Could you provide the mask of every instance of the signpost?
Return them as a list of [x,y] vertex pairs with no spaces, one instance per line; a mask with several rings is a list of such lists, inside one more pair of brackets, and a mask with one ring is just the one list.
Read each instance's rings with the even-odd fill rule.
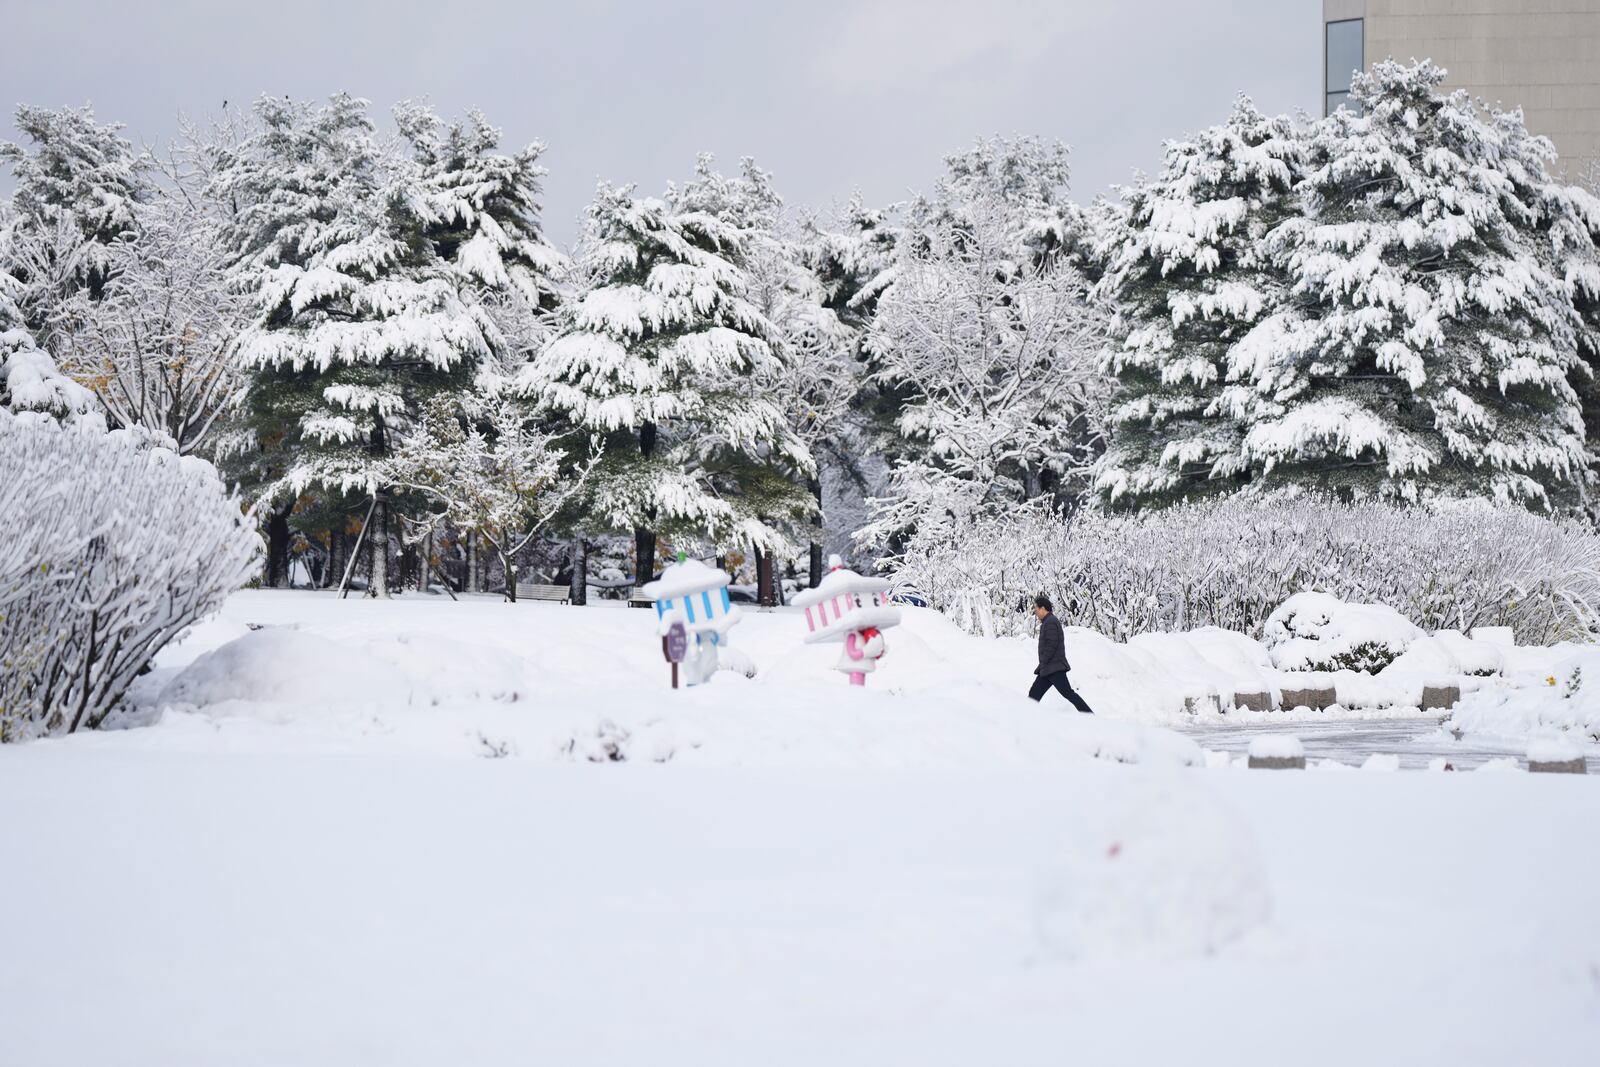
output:
[[681,621],[674,621],[662,638],[664,658],[671,664],[672,674],[672,687],[676,690],[679,686],[679,664],[686,658],[688,646],[688,637],[686,629]]

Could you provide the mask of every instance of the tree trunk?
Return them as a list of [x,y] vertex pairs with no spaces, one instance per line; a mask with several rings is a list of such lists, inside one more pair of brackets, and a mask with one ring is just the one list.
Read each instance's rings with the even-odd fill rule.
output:
[[287,588],[289,584],[289,550],[291,533],[288,520],[289,508],[270,512],[267,525],[268,545],[266,583],[270,588]]
[[[653,580],[656,560],[656,536],[653,530],[640,526],[635,528],[635,566],[636,584],[641,585]],[[651,422],[646,422],[640,427],[640,454],[647,459],[653,455],[657,437],[657,426]],[[654,509],[648,509],[647,518],[653,520],[655,516]]]
[[[809,544],[809,588],[816,588],[821,582],[824,572],[824,556],[823,545],[814,541]],[[817,513],[820,521],[822,514],[823,487],[820,478],[811,479],[810,487],[817,504]]]
[[433,561],[433,533],[430,527],[419,546],[419,570],[417,588],[420,593],[425,593],[429,590]]
[[516,603],[516,595],[517,569],[511,558],[501,551],[499,555],[502,567],[505,592],[506,599],[510,602]]
[[776,606],[777,601],[774,589],[774,577],[773,559],[771,553],[757,548],[755,552],[757,577],[757,606],[770,608]]
[[329,586],[336,568],[336,560],[338,548],[337,535],[330,527],[327,531],[327,540],[324,564],[317,583],[317,588],[327,589]]
[[399,571],[394,584],[396,588],[402,592],[411,586],[416,569],[416,550],[414,545],[407,545],[402,538],[398,558]]
[[386,599],[390,597],[389,582],[389,538],[387,501],[380,496],[374,509],[372,519],[373,528],[368,534],[370,553],[369,581],[368,596]]
[[639,585],[649,582],[654,576],[656,553],[656,536],[653,531],[637,527],[634,532],[635,543],[636,581]]
[[579,535],[574,540],[571,552],[571,582],[569,590],[569,601],[572,606],[585,606],[587,597],[587,544],[583,536]]
[[342,581],[343,575],[348,562],[349,546],[348,536],[342,528],[330,532],[330,564],[325,587],[332,588]]
[[482,592],[482,587],[479,570],[478,551],[476,536],[471,532],[467,531],[464,538],[465,584],[465,591],[472,593]]

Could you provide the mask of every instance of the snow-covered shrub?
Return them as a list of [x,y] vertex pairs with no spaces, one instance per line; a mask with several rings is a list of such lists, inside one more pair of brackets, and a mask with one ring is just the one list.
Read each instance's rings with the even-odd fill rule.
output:
[[1220,499],[1127,515],[1083,511],[1067,520],[1041,511],[1021,509],[975,517],[959,530],[940,530],[940,537],[912,537],[904,552],[884,561],[899,589],[953,615],[970,632],[1025,633],[1033,626],[1025,601],[1040,590],[1051,596],[1064,619],[1123,642],[1135,634],[1217,626],[1261,639],[1268,616],[1295,593],[1318,590],[1352,603],[1386,605],[1424,630],[1509,626],[1523,644],[1542,644],[1600,634],[1600,537],[1585,526],[1479,501],[1415,508],[1374,501],[1346,504],[1310,495],[1277,494]]
[[1569,648],[1558,652],[1571,653],[1529,678],[1526,674],[1512,679],[1513,685],[1488,685],[1466,693],[1451,711],[1445,726],[1460,733],[1504,738],[1561,739],[1578,742],[1600,741],[1600,655],[1592,649],[1573,650]]
[[247,579],[260,546],[250,523],[207,463],[138,445],[122,433],[108,434],[0,412],[0,514],[5,517],[6,538],[0,539],[0,742],[97,727],[157,651],[195,621],[219,608],[224,597]]
[[1379,604],[1353,604],[1326,593],[1304,592],[1290,597],[1268,617],[1264,629],[1264,642],[1279,670],[1328,672],[1347,670],[1375,673],[1390,664],[1423,635],[1422,631],[1392,608]]

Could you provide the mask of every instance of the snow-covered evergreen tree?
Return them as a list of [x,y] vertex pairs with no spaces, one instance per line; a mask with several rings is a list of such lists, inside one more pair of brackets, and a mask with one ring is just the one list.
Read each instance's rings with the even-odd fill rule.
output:
[[[1565,190],[1571,205],[1572,228],[1587,228],[1587,240],[1579,233],[1563,244],[1570,252],[1564,273],[1575,304],[1587,327],[1580,334],[1580,355],[1588,372],[1578,376],[1576,383],[1582,401],[1586,434],[1591,454],[1590,469],[1600,476],[1600,406],[1600,253],[1595,250],[1600,247],[1600,160],[1591,161],[1580,188]],[[1583,504],[1591,520],[1600,520],[1600,500],[1591,495]]]
[[421,408],[438,393],[464,388],[490,351],[481,320],[461,300],[452,270],[423,237],[425,221],[415,212],[419,171],[412,163],[377,144],[365,102],[340,93],[320,108],[264,97],[255,105],[261,127],[218,174],[218,194],[242,205],[233,226],[243,255],[239,277],[256,301],[256,321],[239,338],[240,359],[254,373],[249,402],[263,446],[257,471],[263,495],[291,499],[313,486],[332,493],[362,493],[375,499],[371,591],[387,596],[387,489],[382,480],[383,462]]
[[436,254],[456,275],[464,298],[487,313],[487,334],[502,365],[524,363],[542,344],[557,300],[560,275],[569,267],[565,256],[545,237],[540,219],[543,178],[548,171],[539,163],[545,145],[536,141],[509,155],[498,151],[501,133],[475,108],[461,121],[447,124],[427,105],[407,102],[394,108],[395,119],[421,172],[414,189],[413,207]]
[[1550,243],[1578,239],[1582,227],[1569,224],[1575,201],[1549,174],[1550,142],[1527,133],[1520,112],[1482,112],[1464,92],[1442,93],[1443,70],[1425,62],[1409,67],[1387,61],[1356,77],[1352,91],[1364,114],[1341,111],[1313,125],[1308,138],[1303,213],[1278,225],[1268,240],[1288,275],[1293,297],[1263,317],[1231,355],[1234,375],[1255,385],[1240,463],[1260,485],[1290,482],[1412,499],[1431,493],[1478,495],[1546,507],[1586,478],[1584,426],[1572,380],[1582,373],[1579,350],[1584,329],[1562,267],[1575,253]]
[[[118,132],[122,126],[98,124],[90,107],[50,109],[20,104],[13,122],[32,144],[0,143],[0,159],[9,162],[15,179],[13,205],[22,239],[33,241],[35,247],[65,245],[61,234],[71,232],[82,246],[71,262],[70,278],[97,299],[112,270],[110,246],[135,227],[134,206],[146,196],[146,162]],[[51,309],[46,306],[29,326],[43,332]],[[70,255],[63,247],[57,256]]]
[[789,429],[777,404],[749,389],[749,377],[773,362],[771,325],[751,301],[743,257],[748,234],[722,215],[656,198],[635,198],[631,188],[601,184],[589,208],[577,266],[579,292],[560,314],[557,335],[518,379],[523,389],[544,398],[583,430],[608,435],[606,461],[593,486],[595,516],[611,528],[635,530],[636,565],[641,579],[654,572],[657,531],[705,538],[720,546],[754,545],[768,551],[787,547],[779,523],[806,514],[810,502],[787,472],[811,463],[803,444]]
[[[89,391],[59,371],[53,359],[38,347],[17,305],[16,298],[23,288],[22,282],[0,268],[0,411],[31,414],[37,418],[63,419],[100,418],[97,407]],[[9,261],[14,221],[5,205],[0,205],[0,266]]]
[[[1161,501],[1211,492],[1290,485],[1411,500],[1433,495],[1482,495],[1541,508],[1571,506],[1587,494],[1588,464],[1580,394],[1590,378],[1583,354],[1596,351],[1596,320],[1585,320],[1586,292],[1600,292],[1593,198],[1553,178],[1550,142],[1529,134],[1519,112],[1485,111],[1462,92],[1444,94],[1438,67],[1385,62],[1357,77],[1353,92],[1363,112],[1338,111],[1295,138],[1284,122],[1237,108],[1231,121],[1173,149],[1161,177],[1130,192],[1128,217],[1108,243],[1103,291],[1118,302],[1121,345],[1107,360],[1119,377],[1116,442],[1099,474],[1098,488],[1109,501]],[[1297,175],[1292,199],[1282,196],[1285,171]]]
[[[827,303],[827,292],[814,271],[816,230],[798,224],[786,210],[769,174],[748,157],[742,160],[738,176],[725,176],[715,171],[709,154],[698,160],[695,180],[670,191],[671,202],[681,210],[711,212],[745,233],[741,261],[748,277],[748,299],[772,327],[770,340],[774,357],[745,378],[744,386],[752,395],[773,398],[782,408],[790,430],[804,445],[814,464],[795,466],[790,473],[812,495],[819,520],[822,506],[821,472],[815,464],[825,457],[835,461],[849,447],[845,421],[862,381],[860,365],[853,358],[860,338]],[[814,584],[822,578],[823,548],[818,523],[810,522],[792,532],[810,539],[809,577]],[[775,603],[777,586],[771,559],[757,546],[758,596]]]
[[855,382],[847,410],[811,448],[818,461],[827,539],[826,551],[849,555],[860,550],[852,535],[868,522],[869,499],[887,491],[889,467],[903,445],[895,423],[905,403],[904,387],[873,376],[878,363],[865,341],[880,298],[892,285],[896,269],[896,249],[903,232],[900,207],[870,208],[858,192],[829,215],[811,215],[800,220],[798,250],[821,288],[822,305],[852,337],[848,374]]
[[1097,492],[1113,503],[1157,503],[1238,484],[1253,383],[1231,380],[1230,355],[1257,320],[1288,300],[1288,286],[1263,241],[1268,231],[1297,207],[1292,191],[1299,174],[1300,137],[1289,118],[1263,116],[1247,98],[1239,97],[1228,120],[1168,146],[1160,174],[1122,191],[1124,204],[1111,218],[1095,252],[1104,270],[1096,289],[1113,311],[1113,340],[1103,363],[1118,382],[1111,413],[1116,435],[1095,476]]

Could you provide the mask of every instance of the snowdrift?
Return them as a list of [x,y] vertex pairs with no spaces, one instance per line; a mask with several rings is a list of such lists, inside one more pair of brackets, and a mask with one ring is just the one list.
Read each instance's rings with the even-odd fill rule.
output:
[[[732,630],[729,660],[753,665],[753,679],[724,669],[710,685],[671,692],[652,614],[605,603],[579,608],[468,597],[458,603],[414,595],[383,603],[304,593],[253,591],[233,596],[222,613],[161,656],[153,672],[139,681],[121,725],[159,724],[150,736],[125,743],[189,747],[356,751],[375,747],[532,760],[861,767],[1053,766],[1090,756],[1135,763],[1201,764],[1200,749],[1162,727],[1193,723],[1419,716],[1423,686],[1455,684],[1467,695],[1452,721],[1457,730],[1518,736],[1594,728],[1597,716],[1585,679],[1600,679],[1600,658],[1585,670],[1579,648],[1523,649],[1450,631],[1428,636],[1372,608],[1301,601],[1298,633],[1273,647],[1218,628],[1138,636],[1123,645],[1080,627],[1066,629],[1073,682],[1098,714],[1077,716],[1053,693],[1038,705],[1024,698],[1036,658],[1032,640],[975,638],[930,609],[906,608],[903,623],[887,634],[888,652],[864,692],[844,684],[829,648],[805,644],[806,626],[797,609],[750,613]],[[1390,640],[1394,658],[1380,671],[1285,671],[1280,663],[1305,661],[1299,642],[1348,649]],[[1279,705],[1285,689],[1333,688],[1339,701],[1328,710],[1237,711],[1235,694],[1266,693]],[[1563,698],[1570,677],[1580,689]]]

